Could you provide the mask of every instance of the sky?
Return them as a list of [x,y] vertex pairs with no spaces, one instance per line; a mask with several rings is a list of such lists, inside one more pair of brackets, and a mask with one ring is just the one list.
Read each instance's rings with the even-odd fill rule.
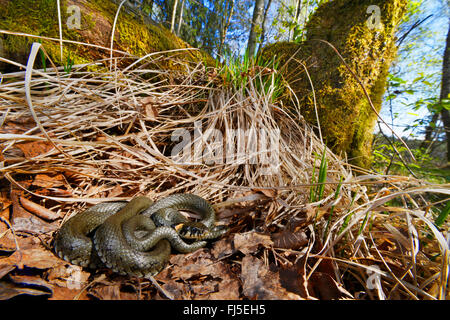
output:
[[[400,51],[395,64],[391,68],[391,73],[400,72],[402,79],[411,82],[419,76],[420,72],[426,75],[433,75],[433,79],[437,79],[438,85],[431,88],[426,88],[414,94],[402,94],[392,101],[392,112],[398,114],[394,121],[394,129],[397,134],[403,137],[408,137],[411,133],[417,138],[424,137],[417,133],[418,129],[404,131],[404,126],[413,124],[415,120],[424,118],[428,113],[426,109],[413,110],[412,106],[408,106],[421,98],[425,98],[433,96],[439,96],[440,92],[440,81],[442,70],[442,60],[446,37],[448,29],[449,17],[448,11],[444,4],[446,0],[425,0],[423,4],[423,15],[419,18],[423,19],[430,14],[434,15],[423,24],[424,29],[430,32],[430,36],[419,38],[415,38],[420,34],[420,30],[411,33],[403,43],[405,46],[408,41],[417,39],[417,45],[413,47],[411,54],[407,56]],[[384,101],[380,115],[387,122],[391,125],[391,112],[388,101]],[[436,63],[432,64],[420,63],[421,59],[426,54],[428,59],[435,59]],[[382,124],[382,129],[385,134],[391,135],[390,129]],[[414,84],[412,88],[419,89]],[[378,132],[378,125],[375,132]]]

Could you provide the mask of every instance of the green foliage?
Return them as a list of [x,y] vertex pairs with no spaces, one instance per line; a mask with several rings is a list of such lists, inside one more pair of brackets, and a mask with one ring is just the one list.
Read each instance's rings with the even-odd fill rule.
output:
[[[317,185],[311,187],[310,192],[310,201],[313,202],[320,201],[323,197],[324,190],[325,186],[327,171],[327,167],[326,148],[325,146],[323,153],[321,157],[321,162],[319,168],[318,176]],[[311,184],[316,184],[315,179],[315,166],[318,155],[316,155],[311,179]]]
[[[328,233],[330,223],[331,224],[332,219],[335,206],[336,205],[332,205],[330,209],[329,215],[328,217],[326,226],[324,234],[324,241]],[[343,179],[341,175],[339,183],[336,189],[335,194],[334,200],[337,200],[340,194],[340,192],[342,184],[342,181]]]
[[64,71],[68,74],[70,73],[72,68],[74,64],[74,60],[71,56],[71,55],[70,51],[69,54],[67,56],[66,61],[64,65]]
[[283,40],[287,40],[299,43],[306,39],[306,30],[305,26],[315,11],[317,7],[329,1],[327,0],[306,0],[300,1],[300,7],[298,7],[299,0],[288,2],[281,2],[281,5],[277,9],[277,13],[272,22],[272,27],[276,29],[277,33],[274,39],[278,41]]
[[[39,54],[41,59],[41,63],[45,73],[46,71],[46,57],[44,52],[41,48],[39,51]],[[42,44],[41,38],[40,40],[39,38],[38,42]]]
[[450,211],[450,202],[447,202],[446,206],[441,210],[438,216],[435,220],[435,225],[439,227],[442,226],[445,221],[449,215]]
[[[434,183],[446,183],[450,181],[450,169],[438,168],[446,164],[443,162],[445,150],[442,147],[432,154],[426,149],[422,147],[419,140],[405,140],[416,160],[415,162],[412,161],[406,148],[401,142],[395,140],[390,143],[382,136],[376,136],[375,143],[373,148],[374,162],[373,169],[379,173],[384,174],[410,175],[410,169],[419,177]],[[397,151],[402,156],[403,162],[398,156]]]
[[[434,115],[438,114],[443,107],[448,107],[448,102],[439,103],[440,85],[442,73],[442,54],[445,43],[445,32],[448,27],[440,27],[441,23],[448,24],[447,20],[442,9],[444,2],[424,0],[408,1],[407,11],[402,20],[397,33],[400,39],[399,43],[398,58],[391,68],[388,83],[388,92],[385,96],[385,106],[389,106],[391,110],[392,121],[403,121],[410,118],[404,131],[408,131],[415,135],[425,134],[425,128],[434,130],[436,126]],[[438,28],[429,26],[437,23]],[[411,117],[412,113],[422,116]],[[441,131],[440,138],[445,134]]]
[[[224,80],[225,85],[227,85],[235,89],[239,89],[251,86],[255,88],[259,92],[271,95],[272,101],[276,101],[284,90],[282,77],[277,71],[279,62],[273,57],[269,60],[265,60],[262,56],[258,55],[251,57],[250,58],[247,51],[243,56],[233,55],[225,58],[225,62],[222,68],[219,69],[219,73]],[[217,66],[219,63],[217,60]]]

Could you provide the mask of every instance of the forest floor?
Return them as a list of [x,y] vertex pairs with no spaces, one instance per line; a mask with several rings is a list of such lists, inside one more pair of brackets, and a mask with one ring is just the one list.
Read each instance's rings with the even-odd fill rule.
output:
[[[96,66],[74,66],[70,72],[40,71],[25,67],[21,74],[6,75],[0,90],[2,119],[0,129],[1,152],[0,227],[0,300],[26,295],[57,299],[429,299],[449,299],[448,277],[449,265],[447,203],[450,192],[448,180],[437,183],[398,174],[382,174],[353,167],[328,150],[305,121],[272,103],[270,91],[258,91],[252,81],[261,81],[256,74],[246,88],[238,90],[211,86],[215,79],[200,65],[189,66],[189,74],[146,69],[149,64],[138,60],[131,68],[116,70],[107,60]],[[145,195],[155,200],[180,191],[194,193],[210,201],[217,212],[218,223],[230,226],[230,233],[191,254],[173,254],[166,268],[152,279],[139,279],[118,275],[107,269],[91,270],[69,264],[54,254],[53,241],[55,233],[68,218],[95,203],[130,199],[137,195]],[[220,151],[227,136],[253,129],[261,135],[246,134],[242,150],[225,159]],[[276,144],[276,149],[254,149],[261,137]],[[181,136],[184,140],[182,164],[174,151]],[[448,170],[438,174],[448,178]]]

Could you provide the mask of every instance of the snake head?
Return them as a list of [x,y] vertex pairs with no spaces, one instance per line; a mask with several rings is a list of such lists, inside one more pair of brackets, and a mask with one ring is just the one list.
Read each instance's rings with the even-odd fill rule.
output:
[[177,232],[181,237],[185,239],[200,240],[214,239],[220,237],[228,231],[228,228],[224,226],[217,226],[210,228],[206,227],[203,223],[197,222],[190,222],[188,223],[180,223],[174,227]]
[[204,240],[202,239],[208,238],[210,231],[204,224],[197,222],[190,222],[188,223],[181,223],[175,226],[175,229],[180,236],[185,239],[200,240]]

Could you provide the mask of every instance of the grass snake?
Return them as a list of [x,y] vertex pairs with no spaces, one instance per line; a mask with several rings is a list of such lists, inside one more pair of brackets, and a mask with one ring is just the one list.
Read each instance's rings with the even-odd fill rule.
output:
[[[148,198],[141,196],[136,197],[129,202],[109,202],[98,204],[72,217],[63,224],[55,236],[55,251],[59,257],[73,264],[94,268],[105,266],[120,274],[142,277],[148,277],[156,274],[164,268],[170,256],[171,248],[184,253],[194,251],[206,245],[206,240],[217,238],[226,233],[228,229],[224,226],[215,226],[216,218],[214,210],[208,202],[199,196],[183,193],[169,196],[154,203]],[[197,222],[190,221],[178,212],[181,210],[190,211],[200,215],[201,220]]]

